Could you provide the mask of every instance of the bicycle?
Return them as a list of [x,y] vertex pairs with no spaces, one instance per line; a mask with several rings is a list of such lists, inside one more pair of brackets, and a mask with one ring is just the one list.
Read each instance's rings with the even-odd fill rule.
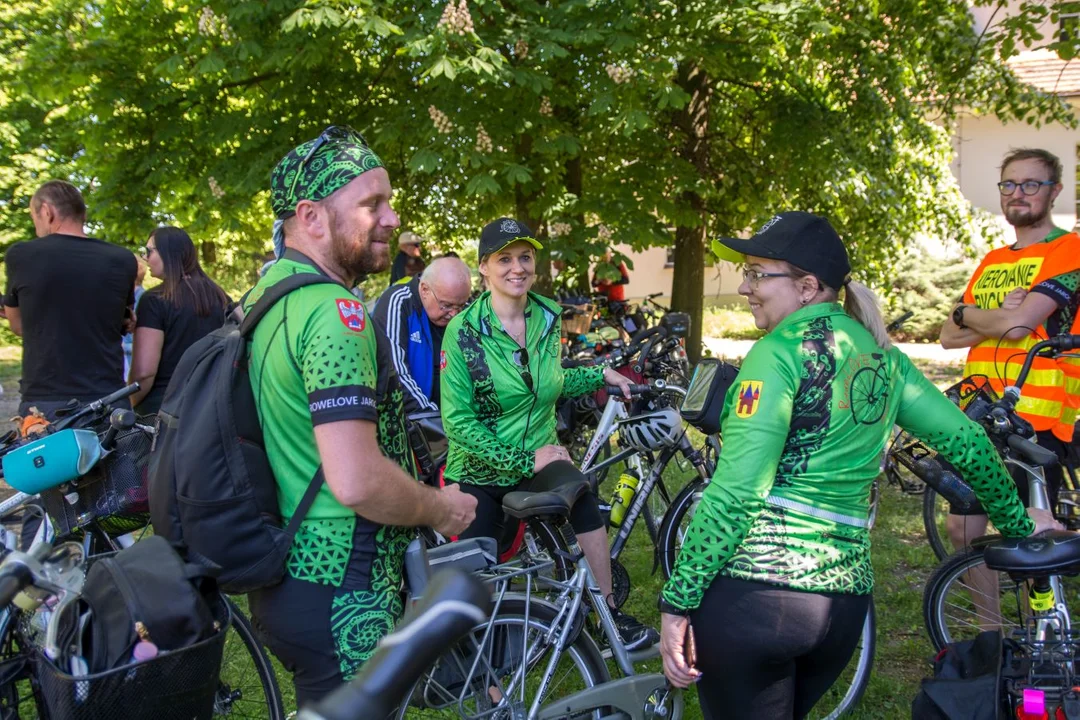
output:
[[[1040,703],[1052,717],[1072,716],[1076,707],[1076,661],[1080,654],[1080,634],[1072,628],[1069,604],[1080,598],[1080,533],[1055,531],[1025,538],[984,536],[943,562],[929,579],[923,597],[924,621],[935,649],[985,630],[1001,630],[1005,644],[1004,690],[1010,713],[1030,701]],[[1029,506],[1046,510],[1051,509],[1044,470],[1060,462],[1055,453],[1032,442],[1033,428],[1014,411],[1033,360],[1039,354],[1054,356],[1080,347],[1080,335],[1066,335],[1037,343],[1029,350],[1015,384],[1008,387],[981,420],[1007,464],[1023,471],[1029,478]]]
[[[693,446],[678,411],[662,399],[669,393],[685,398],[686,389],[657,380],[649,384],[630,386],[631,393],[637,397],[653,401],[654,409],[631,415],[622,402],[608,402],[589,447],[582,460],[580,468],[597,492],[604,472],[617,463],[624,462],[638,480],[610,544],[614,604],[621,608],[630,594],[630,576],[619,560],[639,519],[644,517],[645,526],[654,548],[654,572],[659,565],[662,549],[661,530],[672,501],[663,477],[671,461],[680,458],[695,470],[697,483],[710,478],[720,449],[718,439],[708,434],[701,449]],[[620,450],[596,462],[599,447],[610,447],[609,441],[617,433]],[[618,393],[618,388],[607,388],[610,394]],[[554,533],[547,531],[544,536],[551,537]]]
[[[0,544],[9,552],[20,546],[21,530],[15,512],[42,514],[42,522],[31,549],[44,542],[79,542],[85,557],[117,551],[134,543],[149,524],[148,512],[138,501],[145,502],[145,469],[155,428],[139,422],[131,410],[111,410],[111,405],[135,392],[139,385],[133,384],[101,399],[78,408],[48,427],[46,437],[32,437],[33,445],[41,445],[45,438],[78,432],[91,433],[97,441],[79,446],[86,454],[81,475],[64,476],[35,492],[19,492],[0,503]],[[235,715],[284,720],[285,714],[274,670],[244,613],[231,599],[221,596],[231,616],[215,701],[215,717]],[[19,696],[29,678],[25,674],[0,678],[0,706],[13,708],[16,713],[20,704],[33,698]],[[5,606],[0,612],[0,648],[10,649],[20,614]],[[9,455],[28,445],[11,437],[0,449],[6,465],[10,464]],[[107,418],[107,429],[100,431]]]
[[[678,720],[682,714],[682,693],[671,690],[662,674],[635,674],[633,663],[651,657],[656,650],[628,653],[622,645],[609,610],[568,520],[571,506],[590,489],[587,481],[580,480],[543,493],[514,492],[506,495],[502,504],[507,514],[535,526],[540,524],[556,529],[560,552],[572,561],[574,572],[564,581],[551,575],[553,560],[537,556],[489,567],[479,573],[494,589],[494,607],[489,621],[474,628],[464,639],[424,671],[395,715],[398,719],[454,716],[463,718],[510,717],[537,720],[600,718],[623,712],[632,720]],[[585,625],[589,607],[597,614],[599,631],[607,640],[613,660],[624,677],[612,681],[602,653]],[[533,592],[533,587],[545,587],[546,593]],[[451,552],[454,546],[446,546],[441,552]]]
[[375,653],[364,665],[358,676],[313,706],[301,708],[296,720],[359,720],[363,718],[383,718],[395,711],[420,674],[490,614],[491,600],[487,587],[476,577],[457,570],[448,569],[442,571],[432,580],[421,601],[410,609],[395,631],[382,639]]

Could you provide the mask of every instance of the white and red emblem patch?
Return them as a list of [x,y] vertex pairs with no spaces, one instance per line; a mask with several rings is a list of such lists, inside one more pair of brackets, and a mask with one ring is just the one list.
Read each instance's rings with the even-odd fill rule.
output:
[[447,359],[445,350],[440,350],[440,361],[439,365],[440,371],[445,370],[447,363]]
[[339,299],[336,303],[340,319],[345,326],[353,331],[360,332],[364,330],[366,320],[364,306],[359,300]]

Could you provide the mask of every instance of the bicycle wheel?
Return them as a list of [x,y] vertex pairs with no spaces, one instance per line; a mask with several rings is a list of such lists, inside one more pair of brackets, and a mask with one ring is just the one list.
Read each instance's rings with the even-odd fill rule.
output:
[[230,598],[226,598],[232,617],[232,623],[226,640],[219,679],[219,686],[215,702],[214,717],[257,718],[261,720],[284,720],[285,713],[273,666],[245,614]]
[[953,555],[944,561],[932,574],[924,590],[923,601],[924,622],[936,651],[949,643],[973,638],[984,630],[1001,629],[1006,636],[1013,630],[1024,627],[1029,616],[1026,600],[1026,585],[1013,581],[1007,574],[986,569],[982,549],[967,549]]
[[[935,554],[939,560],[945,560],[957,550],[949,536],[947,524],[950,508],[949,502],[945,499],[930,486],[926,486],[923,498],[923,522],[929,543]],[[980,520],[980,525],[975,526],[965,534],[969,539],[997,532],[992,524],[987,521],[984,530]],[[984,516],[958,516],[961,517],[984,518]]]
[[[398,720],[432,718],[517,717],[527,711],[540,692],[541,704],[608,681],[610,676],[595,643],[586,633],[580,633],[566,649],[551,672],[547,673],[552,651],[557,643],[558,630],[551,632],[555,614],[552,609],[538,604],[526,605],[524,599],[507,598],[490,621],[479,626],[459,644],[447,652],[418,679],[395,716]],[[566,715],[572,720],[595,720],[607,714],[603,708],[580,714]],[[501,701],[504,712],[494,710]]]
[[676,496],[662,522],[659,539],[659,554],[661,566],[665,579],[670,578],[681,544],[706,484],[700,479],[687,484]]
[[827,693],[820,700],[808,716],[809,720],[833,720],[845,716],[858,705],[869,683],[876,649],[876,615],[873,599],[871,598],[858,645],[844,671]]
[[[3,637],[0,641],[0,718],[31,718],[43,716],[42,704],[39,694],[39,689],[32,673],[32,660],[28,652],[21,650],[30,644],[21,637],[17,628],[22,618],[8,614],[2,621]],[[11,613],[12,609],[8,608],[3,613]]]

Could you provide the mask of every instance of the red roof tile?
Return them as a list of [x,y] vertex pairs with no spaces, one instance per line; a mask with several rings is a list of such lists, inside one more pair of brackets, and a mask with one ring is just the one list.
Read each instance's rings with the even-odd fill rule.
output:
[[1055,93],[1060,96],[1080,96],[1080,60],[1064,61],[1053,52],[1048,50],[1032,50],[1023,52],[1009,59],[1008,63],[1019,80],[1046,92]]

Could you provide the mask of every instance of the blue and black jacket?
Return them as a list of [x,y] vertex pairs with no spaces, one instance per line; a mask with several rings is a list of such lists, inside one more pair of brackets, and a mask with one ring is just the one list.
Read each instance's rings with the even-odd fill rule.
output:
[[392,286],[380,296],[374,308],[372,316],[376,325],[390,341],[392,362],[404,389],[405,409],[408,414],[439,410],[432,398],[433,389],[438,381],[434,369],[434,360],[437,349],[433,340],[432,328],[419,296],[419,276],[404,284]]

